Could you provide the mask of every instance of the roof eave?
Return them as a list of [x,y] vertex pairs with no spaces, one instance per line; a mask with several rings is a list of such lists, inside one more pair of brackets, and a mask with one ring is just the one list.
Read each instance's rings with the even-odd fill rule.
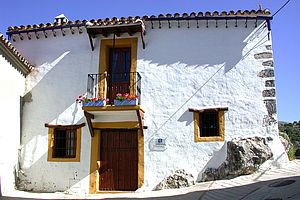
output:
[[7,61],[11,63],[12,66],[22,74],[22,75],[26,77],[31,71],[25,64],[21,61],[9,50],[7,48],[4,44],[0,42],[0,50],[2,55],[3,53],[4,59],[5,57]]
[[272,16],[264,15],[260,16],[203,16],[185,17],[161,17],[151,18],[147,18],[146,21],[170,21],[175,20],[173,21],[184,20],[243,20],[247,19],[260,20],[272,20],[273,18]]
[[[227,14],[229,15],[213,15],[191,16],[172,16],[170,17],[164,16],[144,17],[139,20],[146,21],[170,21],[193,20],[247,20],[252,20],[250,19],[257,20],[264,20],[269,21],[273,19],[273,17],[268,14],[264,14],[258,15],[260,14],[238,15],[231,15]],[[86,24],[87,20],[80,22],[78,22],[61,24],[57,25],[53,24],[46,25],[42,24],[43,26],[41,27],[34,25],[29,28],[24,27],[21,29],[13,27],[9,28],[7,32],[6,33],[9,37],[15,34],[19,34],[33,32],[44,31],[69,28],[70,29],[74,28],[89,27],[99,27],[120,26],[124,26],[124,24],[119,25],[114,23],[112,24],[107,22],[103,25],[97,25],[97,23],[92,24],[94,25],[88,26]],[[135,24],[134,20],[130,22],[128,20],[128,25]]]

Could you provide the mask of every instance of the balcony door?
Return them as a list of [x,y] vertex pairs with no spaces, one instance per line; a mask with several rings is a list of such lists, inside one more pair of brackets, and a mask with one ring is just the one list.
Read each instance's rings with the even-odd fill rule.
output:
[[117,93],[130,93],[130,78],[131,56],[131,49],[129,48],[111,48],[109,52],[109,64],[107,82],[108,80],[107,96],[112,104],[113,101]]

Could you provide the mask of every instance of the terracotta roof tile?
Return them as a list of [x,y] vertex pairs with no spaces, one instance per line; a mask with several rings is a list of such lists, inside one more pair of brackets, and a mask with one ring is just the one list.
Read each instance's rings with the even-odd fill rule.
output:
[[83,20],[70,21],[61,23],[53,22],[55,23],[37,24],[24,26],[24,25],[20,26],[8,27],[7,35],[16,34],[19,32],[34,30],[45,28],[54,28],[66,26],[73,27],[86,26],[86,23],[89,22],[96,26],[105,26],[110,25],[125,24],[123,23],[129,24],[136,23],[136,19],[141,19],[144,21],[163,18],[168,18],[168,20],[178,20],[178,18],[182,18],[183,20],[186,18],[192,19],[198,17],[217,17],[215,18],[222,17],[241,17],[239,16],[248,17],[266,17],[270,15],[270,11],[266,9],[264,10],[258,9],[260,10],[250,10],[252,11],[247,10],[241,11],[242,10],[234,11],[230,11],[228,12],[224,11],[220,12],[216,11],[212,12],[204,12],[206,13],[199,12],[196,14],[195,12],[189,13],[191,14],[185,13],[181,14],[177,13],[171,14],[165,14],[167,15],[160,14],[157,16],[153,15],[149,16],[135,16],[137,17],[128,16],[127,18],[123,17],[118,19],[117,17],[101,19]]
[[[23,67],[22,69],[16,68],[19,70],[24,74],[26,75],[34,69],[34,67],[33,65],[29,63],[29,61],[24,58],[10,42],[6,39],[4,35],[0,33],[0,42],[4,48],[5,48],[18,60],[22,63]],[[14,66],[15,68],[17,67],[15,66]]]

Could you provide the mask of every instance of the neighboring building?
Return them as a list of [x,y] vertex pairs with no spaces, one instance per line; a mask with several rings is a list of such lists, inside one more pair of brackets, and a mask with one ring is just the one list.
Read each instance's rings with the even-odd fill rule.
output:
[[[17,175],[19,189],[44,192],[65,191],[80,193],[93,193],[104,190],[151,190],[165,177],[178,169],[184,169],[199,180],[204,169],[208,167],[218,167],[226,158],[226,142],[238,137],[246,137],[257,136],[266,137],[274,155],[270,164],[277,164],[288,160],[278,136],[274,75],[270,28],[270,13],[266,10],[253,11],[198,13],[135,17],[77,21],[70,21],[62,15],[58,16],[55,23],[15,27],[9,27],[8,34],[14,46],[32,63],[36,66],[26,79],[26,85],[22,118],[22,142],[20,150],[20,168]],[[139,96],[139,105],[125,106],[113,106],[116,93],[128,93]],[[106,106],[83,106],[74,99],[83,94],[91,97],[99,96],[110,99]]]
[[0,147],[0,192],[4,194],[13,191],[15,186],[15,175],[18,169],[18,150],[20,146],[20,129],[21,101],[20,101],[25,89],[25,76],[33,69],[32,65],[27,62],[4,36],[0,32],[0,71],[1,69],[0,78],[0,109],[2,114],[1,118]]

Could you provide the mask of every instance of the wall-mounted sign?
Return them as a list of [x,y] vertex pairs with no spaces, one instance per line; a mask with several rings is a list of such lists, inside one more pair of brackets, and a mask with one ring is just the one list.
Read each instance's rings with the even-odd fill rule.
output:
[[167,145],[165,143],[165,139],[161,138],[156,138],[155,140],[155,144],[160,146],[163,145]]
[[156,137],[152,139],[149,144],[149,147],[151,151],[165,151],[166,149],[166,138]]

